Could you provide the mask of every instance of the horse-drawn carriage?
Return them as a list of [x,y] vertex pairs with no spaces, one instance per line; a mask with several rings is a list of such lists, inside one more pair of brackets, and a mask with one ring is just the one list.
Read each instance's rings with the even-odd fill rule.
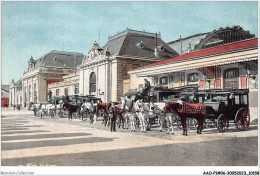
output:
[[91,123],[93,123],[93,117],[95,112],[96,114],[96,110],[97,104],[102,102],[101,99],[90,95],[88,96],[80,96],[79,98],[79,102],[80,100],[82,104],[80,110],[79,112],[78,110],[78,116],[82,118],[80,119],[84,121],[88,118],[90,118]]
[[34,115],[38,117],[43,118],[44,116],[48,116],[53,112],[50,109],[52,106],[53,105],[48,102],[41,102],[37,103],[31,102],[30,103],[28,107],[29,112],[30,110],[34,111]]
[[[244,130],[248,129],[250,121],[248,96],[249,90],[247,89],[229,90],[213,89],[208,90],[204,90],[189,92],[180,92],[175,100],[179,100],[194,104],[194,106],[197,104],[203,104],[205,107],[205,113],[204,128],[214,127],[218,129],[219,132],[223,132],[228,129],[230,121],[234,121],[238,130]],[[196,127],[198,126],[197,122],[194,118],[188,119],[188,128],[193,125]],[[177,119],[177,126],[182,129],[182,122],[179,116]]]
[[206,118],[205,123],[207,127],[209,125],[208,124],[213,122],[214,126],[221,132],[224,132],[229,126],[229,122],[233,120],[236,125],[237,129],[241,130],[245,130],[248,129],[250,121],[248,96],[249,90],[247,89],[241,89],[239,90],[228,90],[214,91],[210,93],[208,99],[205,100],[203,104],[206,106]]

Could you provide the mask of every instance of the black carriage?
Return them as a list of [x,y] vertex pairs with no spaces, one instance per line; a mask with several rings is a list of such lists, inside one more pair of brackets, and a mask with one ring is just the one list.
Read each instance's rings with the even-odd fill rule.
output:
[[240,89],[238,90],[229,90],[213,91],[209,93],[209,95],[205,101],[203,102],[206,107],[206,118],[205,123],[208,127],[210,123],[211,124],[212,124],[217,127],[217,128],[220,132],[224,132],[229,126],[229,122],[233,120],[238,130],[247,130],[249,126],[250,121],[249,104],[248,96],[249,90],[247,89]]

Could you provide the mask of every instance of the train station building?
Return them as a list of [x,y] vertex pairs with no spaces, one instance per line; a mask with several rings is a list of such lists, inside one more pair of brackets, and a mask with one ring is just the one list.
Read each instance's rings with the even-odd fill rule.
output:
[[[76,71],[77,66],[81,64],[84,57],[82,53],[78,53],[61,51],[52,50],[41,57],[35,61],[32,56],[28,62],[28,67],[22,76],[22,98],[24,106],[25,106],[31,102],[46,102],[48,99],[48,85],[52,83],[59,82],[63,80],[63,76],[68,75]],[[65,89],[60,91],[67,91]]]
[[156,33],[150,33],[142,31],[138,31],[127,29],[126,30],[116,34],[116,35],[109,37],[107,43],[102,48],[95,42],[89,50],[88,55],[79,67],[79,93],[82,95],[94,95],[106,102],[111,101],[118,101],[123,94],[129,90],[130,86],[129,84],[130,78],[128,71],[162,60],[177,56],[179,54],[170,47],[161,39],[161,35]]
[[[202,34],[203,38],[198,38],[197,34],[193,40],[189,37],[183,40],[189,40],[190,42],[179,43],[181,47],[177,47],[177,43],[181,40],[176,41],[175,46],[173,41],[168,44],[173,47],[176,51],[181,52],[179,56],[168,59],[147,65],[129,72],[130,76],[130,89],[138,89],[138,84],[142,82],[144,78],[148,77],[151,78],[153,86],[168,88],[169,89],[173,89],[186,86],[196,86],[200,89],[212,89],[216,88],[227,89],[250,89],[250,97],[257,97],[258,79],[258,39],[248,32],[239,27],[230,28],[220,29],[207,34]],[[257,106],[257,100],[251,102],[251,106]],[[184,46],[187,46],[188,50],[183,50]],[[199,43],[195,44],[195,39]],[[256,99],[250,98],[252,100]]]
[[28,62],[28,67],[22,76],[19,86],[21,87],[21,92],[17,100],[17,91],[12,90],[17,85],[12,81],[10,88],[9,104],[18,103],[22,103],[24,107],[30,102],[45,102],[49,99],[47,95],[48,90],[52,90],[52,96],[63,96],[67,91],[69,95],[93,95],[101,99],[105,102],[112,101],[118,101],[123,94],[130,90],[138,90],[143,87],[145,77],[150,81],[152,86],[174,89],[179,87],[190,86],[196,86],[200,89],[210,89],[214,88],[229,89],[239,89],[250,88],[250,96],[257,96],[258,80],[258,39],[248,31],[244,31],[240,26],[235,26],[231,28],[222,28],[210,32],[198,34],[172,41],[168,43],[164,42],[161,38],[161,34],[139,31],[128,29],[109,37],[107,43],[102,47],[95,41],[85,56],[81,53],[68,52],[62,51],[50,51],[35,61],[32,56]]
[[15,106],[13,105],[18,106],[16,105],[22,106],[22,79],[19,79],[16,83],[12,78],[11,84],[9,86],[9,105],[11,106]]

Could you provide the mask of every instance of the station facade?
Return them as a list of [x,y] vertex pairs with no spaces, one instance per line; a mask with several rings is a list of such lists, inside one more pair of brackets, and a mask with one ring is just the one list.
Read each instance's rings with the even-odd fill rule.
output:
[[21,91],[17,101],[17,91],[13,90],[16,85],[13,81],[10,86],[9,99],[9,104],[21,103],[25,106],[30,102],[46,102],[48,98],[47,94],[48,90],[52,90],[52,96],[62,96],[66,92],[70,95],[93,95],[101,99],[105,102],[112,101],[118,101],[123,94],[130,90],[138,90],[143,87],[145,77],[150,81],[152,86],[160,86],[171,89],[184,86],[196,86],[200,89],[210,89],[214,88],[229,89],[238,89],[249,88],[252,95],[257,95],[258,81],[258,51],[257,38],[248,31],[244,31],[240,26],[235,26],[231,28],[222,28],[210,32],[198,34],[166,43],[161,38],[160,34],[128,29],[108,38],[107,43],[101,48],[96,41],[90,48],[86,57],[81,53],[58,51],[53,50],[36,60],[31,57],[28,62],[28,68],[24,73],[19,84]]
[[81,64],[84,57],[82,53],[77,53],[53,50],[47,53],[43,56],[36,60],[31,57],[28,62],[28,68],[24,73],[22,77],[22,99],[24,106],[25,106],[31,102],[44,102],[48,101],[48,85],[52,83],[59,82],[63,80],[63,76],[67,75],[76,71],[76,67]]
[[95,42],[89,50],[88,55],[79,67],[79,95],[94,95],[106,102],[111,101],[118,101],[125,92],[129,91],[130,85],[130,76],[127,72],[139,67],[169,58],[177,56],[178,54],[162,40],[160,34],[148,33],[148,32],[126,29],[126,30],[108,38],[107,43],[102,48]]
[[13,80],[12,80],[10,85],[9,86],[9,106],[14,106],[15,104],[15,106],[19,105],[22,106],[22,81],[21,79],[16,82]]

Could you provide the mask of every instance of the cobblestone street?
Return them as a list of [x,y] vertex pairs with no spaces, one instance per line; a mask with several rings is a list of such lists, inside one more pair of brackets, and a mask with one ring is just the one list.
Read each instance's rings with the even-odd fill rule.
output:
[[248,131],[237,131],[233,123],[228,131],[224,133],[220,133],[215,129],[204,129],[202,135],[197,135],[194,129],[190,130],[187,137],[181,135],[181,131],[175,126],[175,135],[167,135],[165,131],[159,133],[158,126],[154,125],[153,128],[145,133],[141,133],[139,128],[136,133],[131,133],[129,129],[117,129],[117,132],[111,133],[108,128],[103,125],[100,118],[96,125],[89,124],[89,121],[82,122],[78,119],[73,119],[73,123],[64,118],[56,120],[46,117],[43,120],[33,116],[32,111],[13,111],[9,110],[2,110],[1,128],[2,140],[2,166],[37,165],[74,166],[155,166],[153,165],[163,166],[257,166],[258,156],[257,150],[258,146],[258,130],[257,119],[252,120]]

